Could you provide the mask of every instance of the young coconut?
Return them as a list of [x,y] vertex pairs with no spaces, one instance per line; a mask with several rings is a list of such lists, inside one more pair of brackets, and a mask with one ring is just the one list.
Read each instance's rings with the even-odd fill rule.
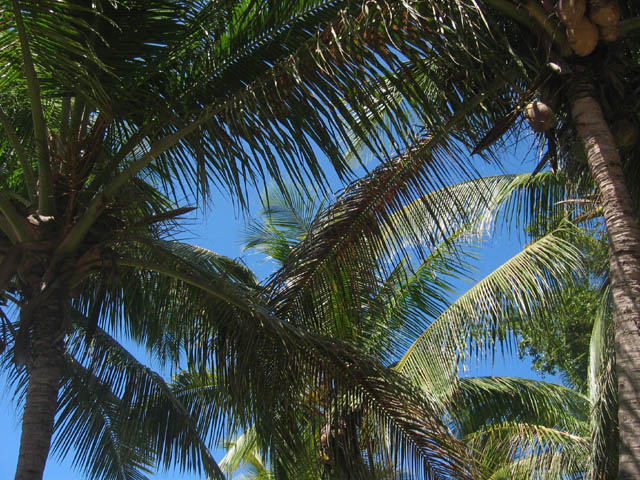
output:
[[589,17],[592,22],[598,25],[605,26],[613,26],[619,23],[621,14],[619,5],[617,0],[591,0]]
[[547,130],[555,125],[555,115],[552,109],[543,102],[536,100],[529,103],[525,108],[525,116],[532,129],[536,132],[542,132]]
[[559,0],[557,7],[557,14],[560,19],[565,25],[570,26],[575,24],[585,15],[586,7],[586,0]]
[[582,17],[576,24],[567,28],[567,38],[575,54],[579,56],[586,56],[592,53],[596,47],[598,42],[599,36],[598,28],[586,17]]

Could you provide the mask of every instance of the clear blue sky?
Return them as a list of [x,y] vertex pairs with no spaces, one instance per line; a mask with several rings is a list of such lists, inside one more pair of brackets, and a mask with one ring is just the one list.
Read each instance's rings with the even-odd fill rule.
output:
[[[182,239],[233,258],[243,257],[246,263],[262,278],[271,273],[272,266],[266,263],[257,254],[243,254],[241,247],[241,231],[244,221],[235,210],[230,201],[219,194],[215,199],[215,205],[208,210],[206,218],[201,217],[188,223],[192,235],[185,234]],[[0,480],[14,478],[20,436],[19,419],[20,415],[11,401],[11,392],[6,392],[3,388],[0,392],[0,452]],[[477,278],[481,278],[520,249],[519,239],[512,235],[510,238],[502,238],[491,243],[483,254],[484,258]],[[515,357],[505,359],[498,357],[493,365],[486,364],[481,365],[466,374],[470,375],[506,375],[539,378],[530,368],[530,362],[519,360]],[[55,457],[50,457],[44,475],[44,480],[83,480],[82,475],[71,468],[70,461],[61,461]],[[510,171],[532,171],[534,165],[530,162],[523,166],[521,160],[526,152],[521,149],[505,167]],[[202,478],[191,475],[182,475],[176,472],[162,472],[152,476],[153,480],[167,480],[171,479],[194,480]],[[259,202],[254,195],[251,211],[256,214],[259,208]],[[481,169],[483,174],[496,174],[495,170],[489,167]],[[216,456],[219,460],[224,452],[218,451]],[[555,381],[548,377],[544,380]]]

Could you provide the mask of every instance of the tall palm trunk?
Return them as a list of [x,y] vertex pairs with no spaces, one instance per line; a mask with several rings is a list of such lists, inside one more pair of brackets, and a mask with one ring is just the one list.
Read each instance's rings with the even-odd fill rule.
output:
[[640,227],[633,203],[626,184],[621,162],[613,137],[598,103],[589,89],[581,94],[577,91],[572,100],[572,114],[578,133],[586,152],[589,166],[600,193],[605,221],[610,240],[610,276],[614,308],[616,368],[618,378],[620,449],[618,480],[640,479]]
[[22,432],[18,463],[15,480],[41,480],[50,448],[57,403],[57,397],[63,370],[64,356],[64,347],[62,335],[62,309],[59,303],[54,301],[34,315],[31,338],[33,357],[30,363],[29,380],[22,426]]

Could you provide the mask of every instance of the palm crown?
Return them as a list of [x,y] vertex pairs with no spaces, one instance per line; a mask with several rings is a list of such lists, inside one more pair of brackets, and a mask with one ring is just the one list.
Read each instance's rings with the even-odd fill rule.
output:
[[[407,258],[370,262],[368,271],[361,260],[355,263],[360,270],[321,268],[307,301],[316,321],[305,328],[325,330],[335,338],[345,336],[411,381],[454,435],[468,445],[466,463],[473,466],[473,478],[518,478],[592,475],[596,477],[615,475],[617,464],[605,454],[616,449],[616,432],[610,419],[616,402],[612,390],[611,326],[606,316],[595,320],[590,367],[589,396],[552,384],[515,378],[459,378],[458,370],[470,357],[491,353],[499,342],[505,342],[520,324],[544,322],[551,308],[563,299],[560,293],[579,276],[581,252],[572,244],[580,230],[566,220],[590,218],[578,202],[566,202],[578,192],[568,188],[565,176],[548,172],[533,178],[529,175],[506,175],[451,186],[453,190],[485,191],[467,204],[469,216],[447,219],[453,234],[434,247],[416,270],[408,269]],[[360,409],[360,399],[350,399],[351,410],[335,410],[326,403],[322,388],[310,386],[311,392],[299,401],[316,406],[301,422],[302,453],[297,456],[296,475],[306,478],[356,478],[365,458],[368,478],[421,478],[393,454],[403,447],[380,426],[375,417]],[[353,191],[348,189],[323,212],[323,202],[315,203],[294,194],[272,195],[262,222],[253,222],[247,235],[248,246],[267,254],[287,268],[288,258],[308,251],[305,243],[317,244],[325,234],[331,239],[331,213]],[[449,305],[450,280],[465,272],[464,250],[477,239],[479,224],[490,231],[492,222],[501,222],[505,216],[527,220],[541,236]],[[263,444],[254,427],[234,441],[221,466],[232,471],[245,461],[258,478],[288,478],[278,467],[272,447]],[[419,218],[449,196],[444,190],[431,193],[405,209],[410,217]],[[326,252],[324,266],[350,261],[350,253],[341,248]],[[355,222],[343,234],[353,244],[363,233]],[[592,186],[587,184],[580,194],[589,196]],[[319,285],[334,285],[327,292]],[[418,414],[409,407],[406,415]],[[385,463],[385,454],[394,458]],[[205,385],[216,381],[203,379]]]

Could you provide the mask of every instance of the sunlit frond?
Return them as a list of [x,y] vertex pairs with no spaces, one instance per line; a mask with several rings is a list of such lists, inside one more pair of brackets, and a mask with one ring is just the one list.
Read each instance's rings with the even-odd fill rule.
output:
[[563,282],[571,282],[573,271],[580,266],[580,254],[572,244],[563,239],[563,235],[572,227],[565,223],[557,230],[528,245],[519,253],[481,280],[455,301],[439,318],[435,320],[415,342],[400,361],[397,368],[419,385],[429,384],[429,371],[449,372],[455,376],[460,361],[474,355],[484,356],[493,351],[497,342],[508,339],[509,324],[516,318],[531,319],[553,301],[556,289]]

